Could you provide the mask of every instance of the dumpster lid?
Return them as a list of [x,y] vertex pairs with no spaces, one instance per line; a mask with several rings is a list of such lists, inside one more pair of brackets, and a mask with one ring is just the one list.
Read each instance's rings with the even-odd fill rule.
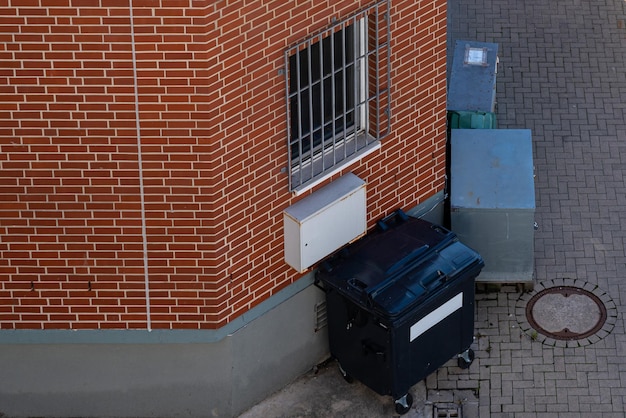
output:
[[482,259],[478,254],[458,241],[455,234],[443,228],[420,219],[410,218],[392,228],[371,234],[353,244],[342,255],[324,265],[318,276],[323,282],[335,288],[348,297],[384,315],[393,316],[400,314],[449,281],[454,280],[459,273],[472,264],[482,267]]

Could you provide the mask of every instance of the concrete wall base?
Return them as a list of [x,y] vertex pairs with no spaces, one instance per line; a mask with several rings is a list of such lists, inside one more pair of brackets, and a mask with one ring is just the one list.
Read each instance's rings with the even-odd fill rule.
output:
[[309,286],[240,329],[217,342],[165,343],[68,343],[0,344],[0,416],[21,417],[31,416],[98,417],[229,417],[236,416],[295,379],[328,356],[327,336],[325,329],[315,332],[314,313],[315,305],[324,300],[324,294],[314,286]]
[[[325,295],[313,284],[313,274],[311,273],[227,326],[218,331],[126,330],[55,331],[23,330],[0,331],[0,417],[54,416],[75,417],[235,417],[297,378],[328,357],[327,328],[318,329],[316,307],[324,305]],[[407,212],[441,224],[443,192]]]

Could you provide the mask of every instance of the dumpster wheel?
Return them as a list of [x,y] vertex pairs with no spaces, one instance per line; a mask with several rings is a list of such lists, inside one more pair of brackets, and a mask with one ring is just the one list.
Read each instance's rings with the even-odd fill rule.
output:
[[346,372],[344,368],[342,367],[340,363],[338,363],[338,367],[341,374],[343,378],[347,383],[351,384],[354,382],[354,378]]
[[468,349],[462,353],[458,354],[457,359],[458,367],[462,369],[468,369],[471,365],[475,357],[475,355],[474,351],[470,348]]
[[395,408],[396,412],[400,415],[402,415],[406,413],[410,410],[413,403],[413,398],[411,394],[407,392],[407,394],[400,398],[395,400]]

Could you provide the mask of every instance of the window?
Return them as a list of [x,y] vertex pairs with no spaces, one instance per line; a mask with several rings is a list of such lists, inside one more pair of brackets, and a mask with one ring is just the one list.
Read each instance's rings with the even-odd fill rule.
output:
[[381,1],[290,48],[285,52],[289,171],[289,186],[292,191],[301,190],[363,156],[379,146],[380,139],[389,132],[389,35],[388,0]]

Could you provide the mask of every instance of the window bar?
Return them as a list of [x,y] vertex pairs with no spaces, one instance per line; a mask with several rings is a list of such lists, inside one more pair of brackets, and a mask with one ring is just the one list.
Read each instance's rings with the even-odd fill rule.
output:
[[285,96],[287,115],[287,127],[286,131],[287,135],[288,153],[288,169],[287,167],[288,178],[289,190],[293,189],[291,169],[292,165],[291,144],[291,115],[290,102],[291,94],[289,83],[290,77],[291,77],[289,65],[289,50],[285,51],[284,64],[285,90],[287,93]]
[[337,163],[336,152],[335,153],[337,140],[336,137],[336,124],[337,118],[335,102],[336,104],[336,94],[335,90],[336,88],[335,65],[334,60],[335,52],[335,48],[333,35],[331,32],[330,37],[330,63],[331,85],[331,94],[332,124],[332,159],[333,157],[332,164],[334,165]]
[[359,114],[363,119],[361,126],[364,133],[364,144],[365,146],[369,145],[369,123],[370,121],[368,107],[369,101],[368,68],[368,64],[367,57],[369,37],[369,14],[365,14],[361,20],[361,33],[359,38],[361,42],[359,46],[359,62],[361,69],[359,78],[360,92],[361,98],[360,96]]
[[341,30],[342,60],[342,65],[341,72],[343,77],[342,78],[341,89],[342,87],[342,103],[343,107],[342,110],[343,130],[342,134],[343,144],[343,156],[342,160],[345,160],[347,158],[346,133],[347,126],[346,117],[347,113],[346,86],[347,80],[346,73],[347,75],[346,66],[346,47],[345,30],[346,26],[344,21]]
[[376,11],[376,21],[375,25],[376,27],[374,38],[374,55],[376,58],[376,78],[374,81],[376,84],[376,125],[376,141],[380,140],[380,91],[379,87],[380,79],[379,80],[380,74],[380,41],[378,32],[379,28],[380,14],[377,6]]
[[314,107],[313,98],[313,81],[311,53],[312,42],[310,38],[307,43],[308,71],[308,96],[309,104],[308,108],[309,114],[309,150],[308,154],[310,159],[310,178],[314,178],[314,166],[313,162],[314,150],[314,134],[313,105]]
[[360,119],[360,108],[358,95],[361,88],[361,84],[360,69],[357,70],[357,58],[360,54],[360,50],[358,46],[358,41],[361,36],[360,20],[358,20],[356,15],[352,20],[352,25],[354,33],[352,45],[353,51],[351,59],[352,59],[353,73],[354,73],[352,82],[353,86],[353,102],[354,136],[354,153],[358,152],[357,130],[359,129]]
[[389,0],[387,0],[387,10],[385,13],[385,17],[387,29],[386,39],[385,40],[387,44],[387,85],[385,86],[387,101],[387,106],[385,110],[385,114],[387,117],[385,127],[386,125],[385,136],[391,131],[391,97],[390,99],[391,91],[391,23],[390,21],[391,19],[389,7]]
[[324,69],[323,62],[324,52],[323,37],[321,33],[318,38],[319,52],[319,69],[320,81],[319,79],[320,87],[320,101],[321,109],[320,107],[321,125],[321,162],[322,166],[321,168],[322,172],[326,170],[326,167],[324,155],[324,151],[326,146],[325,131],[325,111],[324,88]]
[[[300,53],[299,49],[296,49],[296,70],[297,78],[296,82],[297,100],[297,116],[298,124],[297,122],[298,127],[297,144],[299,152],[298,153],[298,166],[301,167],[302,165],[302,114],[301,88],[300,69],[301,65],[300,60]],[[298,175],[298,185],[302,185],[302,176],[303,178],[302,170],[299,170]]]

